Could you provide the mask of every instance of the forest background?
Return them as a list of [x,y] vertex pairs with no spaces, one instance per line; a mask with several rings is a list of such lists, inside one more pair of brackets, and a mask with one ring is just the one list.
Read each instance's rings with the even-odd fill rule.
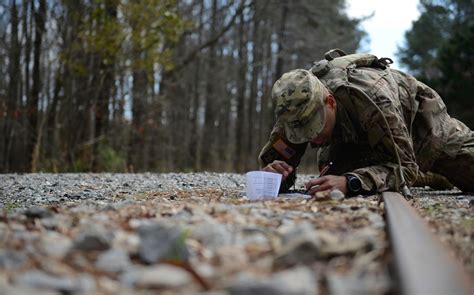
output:
[[[360,26],[367,18],[351,18],[347,15],[345,0],[142,0],[138,1],[122,0],[7,0],[0,4],[0,134],[0,172],[57,172],[108,171],[113,172],[226,171],[241,172],[257,168],[257,155],[268,136],[274,122],[273,106],[270,95],[272,83],[287,70],[308,67],[328,50],[336,47],[350,53],[358,51],[366,35]],[[406,42],[398,49],[398,58],[407,71],[437,90],[447,103],[449,113],[474,128],[473,97],[474,87],[474,9],[471,0],[422,0],[419,5],[420,15],[406,35]],[[312,170],[315,161],[309,160],[303,169]]]

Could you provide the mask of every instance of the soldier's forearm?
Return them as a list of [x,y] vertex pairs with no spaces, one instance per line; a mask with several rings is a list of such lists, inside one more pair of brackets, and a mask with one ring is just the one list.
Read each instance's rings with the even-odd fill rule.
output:
[[[361,168],[352,171],[351,174],[358,176],[362,183],[362,188],[367,194],[380,192],[388,190],[399,191],[401,183],[397,173],[398,165],[393,163],[385,163],[379,165]],[[415,180],[417,175],[418,165],[409,163],[411,164],[402,165],[402,173],[403,173],[409,187]]]

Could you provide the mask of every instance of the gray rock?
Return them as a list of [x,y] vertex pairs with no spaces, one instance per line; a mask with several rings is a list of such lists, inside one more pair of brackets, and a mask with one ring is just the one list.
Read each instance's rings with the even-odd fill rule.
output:
[[271,279],[271,284],[275,286],[280,290],[283,290],[285,294],[309,294],[318,295],[318,288],[316,275],[311,269],[307,267],[300,266],[294,268],[279,272],[273,275]]
[[365,251],[371,248],[373,242],[369,234],[362,234],[354,235],[341,239],[337,236],[327,231],[320,230],[316,231],[309,223],[302,223],[283,236],[283,247],[277,253],[274,262],[274,266],[278,268],[291,266],[299,264],[310,264],[316,260],[325,259],[336,256],[349,254],[353,254],[359,251]]
[[274,267],[279,268],[284,268],[289,266],[293,266],[299,264],[310,264],[316,260],[322,257],[321,249],[321,245],[318,239],[310,237],[306,237],[293,241],[279,251],[277,253],[274,262]]
[[91,276],[87,274],[80,274],[74,277],[56,277],[42,271],[36,270],[32,270],[21,274],[15,277],[14,282],[16,285],[20,285],[25,287],[34,288],[55,290],[66,293],[79,292],[91,292],[95,291],[96,287],[95,282]]
[[138,232],[140,239],[139,256],[142,261],[150,264],[158,262],[164,259],[182,260],[187,261],[189,257],[189,252],[185,243],[185,234],[179,227],[173,227],[158,223],[150,225],[143,225],[138,228]]
[[251,295],[255,294],[264,295],[281,295],[288,294],[283,292],[276,287],[267,282],[261,282],[250,280],[243,280],[230,286],[226,289],[230,295]]
[[69,237],[58,233],[54,231],[48,231],[41,236],[40,248],[46,255],[58,258],[63,258],[67,253],[71,247],[72,243]]
[[270,232],[264,228],[254,227],[252,227],[248,226],[241,229],[235,236],[235,240],[233,244],[236,245],[245,245],[250,243],[255,244],[266,244],[270,243],[270,238],[269,240]]
[[21,267],[26,261],[27,259],[26,255],[20,252],[15,251],[7,249],[0,249],[0,268],[10,270],[8,269],[13,269]]
[[33,294],[38,295],[51,295],[51,291],[44,290],[42,291],[36,289],[24,287],[7,285],[2,285],[4,284],[0,283],[0,295],[29,295]]
[[53,212],[50,209],[42,207],[34,207],[32,208],[28,208],[25,212],[24,214],[29,218],[37,218],[39,219],[44,218],[51,217],[53,216]]
[[341,200],[345,198],[344,192],[343,194],[339,189],[335,189],[330,192],[330,198],[333,200]]
[[182,221],[184,220],[188,220],[193,217],[193,213],[191,208],[185,207],[182,209],[174,215],[173,216],[172,218],[176,220]]
[[109,249],[113,238],[112,234],[99,227],[92,227],[94,228],[87,229],[80,232],[74,241],[73,248],[77,250],[91,251],[96,250],[105,250]]
[[137,233],[132,233],[122,230],[118,230],[114,232],[114,239],[112,245],[113,248],[117,249],[121,249],[129,253],[129,255],[137,255],[138,253],[139,248],[140,244],[140,239]]
[[230,227],[213,221],[211,222],[206,222],[200,223],[191,228],[191,237],[201,242],[205,246],[214,249],[227,245],[231,245],[233,241],[232,236],[232,228],[228,228]]
[[368,228],[364,228],[360,230],[357,230],[350,235],[343,238],[337,236],[327,231],[318,231],[317,239],[319,240],[321,257],[325,258],[329,258],[337,256],[346,255],[352,255],[361,252],[366,252],[370,250],[374,241],[374,236],[373,229]]
[[291,224],[290,226],[283,229],[282,235],[282,241],[284,245],[286,245],[296,240],[306,239],[310,239],[316,235],[316,231],[314,226],[309,222],[304,221],[306,222],[302,222],[295,225]]
[[132,264],[130,260],[127,252],[123,250],[115,249],[111,249],[103,253],[97,258],[96,265],[98,268],[104,271],[114,273],[122,272]]
[[309,268],[300,266],[295,268],[276,273],[268,278],[257,278],[252,274],[245,273],[238,275],[236,280],[228,287],[226,289],[230,294],[235,295],[270,294],[274,294],[278,295],[283,294],[296,294],[300,295],[311,294],[311,295],[318,294],[317,282],[315,274]]
[[351,210],[351,206],[346,204],[340,204],[336,206],[331,210],[344,212],[346,211],[350,211]]
[[91,212],[95,210],[96,209],[94,204],[92,204],[89,202],[82,202],[82,203],[75,206],[70,209],[72,213],[84,213],[86,214]]
[[136,202],[131,200],[126,200],[122,201],[112,202],[106,204],[106,205],[101,208],[101,211],[114,211],[136,204]]
[[368,213],[368,218],[370,222],[371,222],[373,227],[377,228],[381,228],[381,229],[385,227],[385,222],[383,218],[380,214],[372,213]]
[[193,279],[189,273],[181,268],[169,265],[158,265],[151,267],[145,267],[135,268],[126,272],[121,276],[120,280],[122,284],[128,287],[132,287],[148,289],[169,288],[178,288],[191,283]]
[[41,220],[41,224],[47,229],[53,230],[58,228],[59,227],[61,223],[60,223],[59,219],[52,217],[47,217],[49,218],[44,218]]
[[385,278],[378,276],[365,276],[352,272],[344,275],[333,273],[328,274],[326,279],[328,288],[329,294],[337,295],[356,294],[384,294],[388,292],[390,287],[390,284],[387,278]]
[[316,260],[322,258],[323,255],[321,251],[321,247],[322,245],[317,232],[312,224],[308,222],[303,222],[292,227],[284,234],[282,239],[283,247],[278,251],[274,260],[274,266],[278,268],[285,268],[289,266],[293,266],[299,264],[310,264]]

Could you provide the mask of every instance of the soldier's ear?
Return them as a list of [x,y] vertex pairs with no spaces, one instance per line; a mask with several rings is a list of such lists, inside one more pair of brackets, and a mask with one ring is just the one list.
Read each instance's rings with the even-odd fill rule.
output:
[[336,101],[333,95],[332,94],[328,94],[324,99],[324,103],[329,107],[335,109],[337,105]]

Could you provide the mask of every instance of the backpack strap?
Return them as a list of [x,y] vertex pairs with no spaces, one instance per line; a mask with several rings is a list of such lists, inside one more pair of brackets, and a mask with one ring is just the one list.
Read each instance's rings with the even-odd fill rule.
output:
[[[315,62],[314,63],[310,70],[313,74],[319,78],[323,76],[332,69],[335,68],[345,69],[361,67],[373,67],[383,69],[385,69],[394,62],[389,58],[378,58],[374,55],[370,54],[353,54],[347,55],[343,50],[336,48],[337,49],[332,49],[325,53],[325,59]],[[336,53],[339,56],[335,56]]]
[[332,49],[325,53],[325,59],[329,61],[333,60],[335,57],[331,56],[335,53],[336,53],[340,56],[339,57],[348,55],[344,52],[344,51],[338,48],[334,48],[336,49]]

